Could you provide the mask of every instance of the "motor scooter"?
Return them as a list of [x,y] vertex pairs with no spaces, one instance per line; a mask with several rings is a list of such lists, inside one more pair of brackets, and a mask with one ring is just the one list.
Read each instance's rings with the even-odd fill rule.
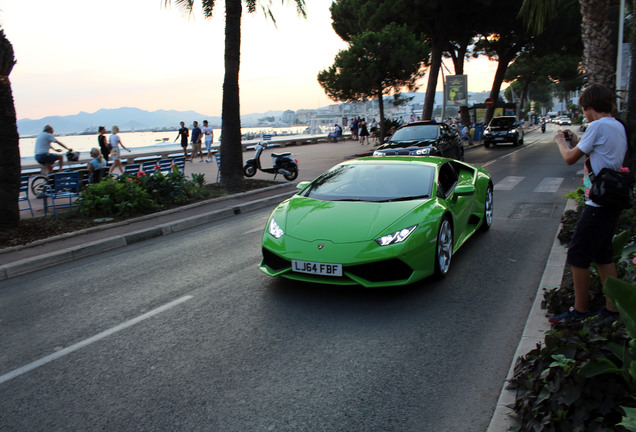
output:
[[541,122],[541,132],[544,133],[545,133],[546,129],[546,124],[545,122]]
[[298,175],[298,162],[290,152],[280,153],[272,153],[273,165],[271,168],[264,168],[261,166],[260,157],[264,149],[271,147],[270,145],[267,145],[266,141],[261,141],[255,145],[256,152],[253,158],[246,161],[243,170],[245,177],[253,177],[258,170],[268,173],[272,173],[276,175],[282,174],[286,180],[292,181],[296,179]]

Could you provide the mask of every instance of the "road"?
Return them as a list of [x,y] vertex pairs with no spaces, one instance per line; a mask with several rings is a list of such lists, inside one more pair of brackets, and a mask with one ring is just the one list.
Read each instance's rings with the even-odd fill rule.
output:
[[561,159],[548,133],[531,132],[522,147],[477,148],[467,152],[467,161],[488,167],[495,181],[495,216],[492,230],[475,236],[454,256],[449,276],[441,281],[425,281],[404,289],[370,290],[322,286],[272,279],[258,271],[260,236],[271,208],[265,209],[10,280],[0,282],[0,431],[167,431],[486,431],[540,280],[565,203],[561,196],[579,186],[578,166],[568,167]]

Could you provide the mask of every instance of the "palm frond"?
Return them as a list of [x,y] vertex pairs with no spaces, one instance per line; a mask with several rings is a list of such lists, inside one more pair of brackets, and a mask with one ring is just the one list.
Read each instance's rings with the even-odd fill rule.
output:
[[541,33],[546,26],[548,22],[558,17],[557,11],[570,0],[524,0],[518,15],[522,18],[528,29],[538,34]]

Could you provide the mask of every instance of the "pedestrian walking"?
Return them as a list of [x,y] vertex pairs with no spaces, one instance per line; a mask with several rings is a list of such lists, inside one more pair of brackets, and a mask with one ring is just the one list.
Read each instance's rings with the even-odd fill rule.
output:
[[181,145],[183,149],[184,155],[186,161],[188,160],[188,156],[187,151],[188,143],[189,131],[187,127],[185,127],[185,123],[183,121],[179,123],[181,127],[175,140],[176,142],[181,136]]

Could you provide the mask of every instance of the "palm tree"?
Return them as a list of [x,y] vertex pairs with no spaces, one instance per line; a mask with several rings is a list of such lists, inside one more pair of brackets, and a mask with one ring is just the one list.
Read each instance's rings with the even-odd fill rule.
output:
[[[224,61],[225,71],[223,87],[222,110],[221,153],[221,185],[231,191],[240,188],[243,180],[243,168],[241,138],[239,86],[240,57],[241,35],[241,21],[243,5],[243,0],[225,0],[226,19],[225,24],[225,48]],[[202,11],[205,18],[212,18],[215,0],[202,0]],[[194,6],[194,0],[174,0],[176,4],[191,13]],[[299,14],[306,18],[305,0],[294,0]],[[257,0],[244,0],[249,13],[256,12]],[[269,4],[261,7],[268,17],[275,21],[270,9],[271,0],[269,0]],[[165,0],[165,4],[169,4],[172,0]]]
[[12,45],[6,37],[4,31],[0,28],[0,153],[2,157],[0,161],[0,232],[6,232],[17,229],[19,222],[19,205],[18,200],[20,184],[20,157],[16,115],[9,76],[16,62]]
[[[584,46],[584,52],[583,65],[588,83],[602,84],[610,88],[615,88],[618,20],[619,14],[620,0],[579,0],[582,20],[581,25],[582,38]],[[520,13],[528,25],[537,33],[541,32],[548,21],[559,18],[559,10],[571,0],[524,0]]]

